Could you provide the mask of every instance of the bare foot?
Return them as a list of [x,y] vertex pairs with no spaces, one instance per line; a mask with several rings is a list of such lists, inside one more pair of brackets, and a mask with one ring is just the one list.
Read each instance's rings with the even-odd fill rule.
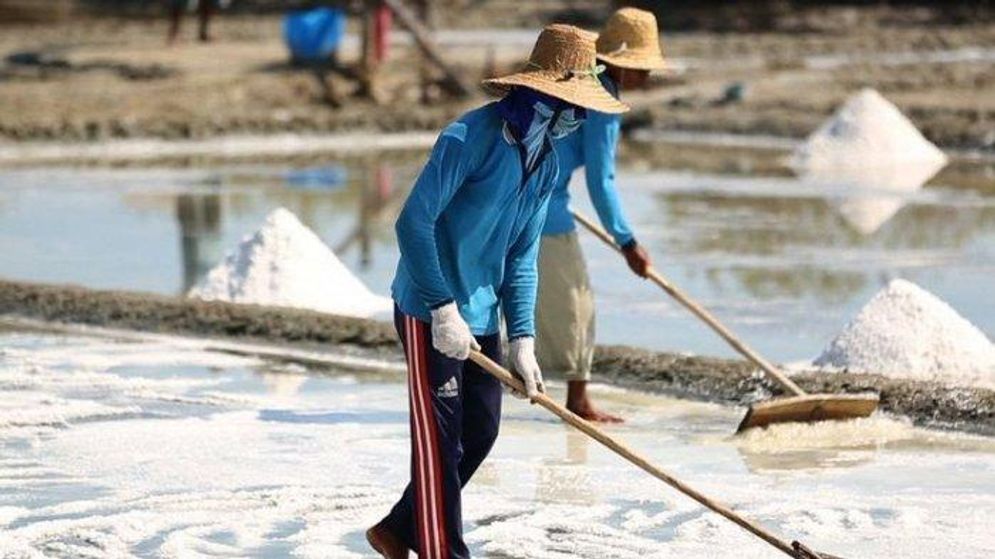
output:
[[609,423],[623,423],[624,419],[618,416],[597,410],[589,402],[585,405],[580,406],[576,406],[568,402],[566,408],[586,420],[594,422]]
[[409,551],[405,544],[398,538],[381,522],[366,531],[366,537],[369,544],[373,549],[386,559],[407,559],[409,555]]
[[587,381],[568,381],[568,393],[566,405],[567,409],[586,420],[595,422],[608,423],[624,423],[623,418],[596,409],[588,397],[586,389],[587,385]]

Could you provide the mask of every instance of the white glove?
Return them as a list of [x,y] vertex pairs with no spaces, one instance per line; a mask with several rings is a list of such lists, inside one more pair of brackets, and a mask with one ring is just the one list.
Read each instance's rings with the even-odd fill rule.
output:
[[469,327],[460,314],[455,303],[449,303],[443,306],[431,311],[432,322],[431,326],[434,348],[448,357],[462,361],[468,359],[471,349],[480,351],[480,346],[476,341]]
[[513,369],[522,379],[526,389],[526,396],[532,400],[541,393],[545,392],[543,377],[535,355],[534,337],[521,337],[510,341],[510,361]]

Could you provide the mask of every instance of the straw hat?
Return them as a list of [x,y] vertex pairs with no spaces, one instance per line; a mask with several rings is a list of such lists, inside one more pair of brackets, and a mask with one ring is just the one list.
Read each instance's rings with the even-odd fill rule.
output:
[[596,42],[598,59],[621,68],[640,70],[653,70],[662,69],[667,66],[661,51],[656,18],[651,12],[633,8],[621,8],[610,17]]
[[573,26],[562,24],[552,24],[542,30],[533,49],[526,69],[518,73],[502,77],[484,80],[483,86],[486,91],[497,96],[505,95],[513,86],[524,86],[566,101],[575,105],[605,113],[622,113],[630,108],[616,99],[602,86],[596,75],[604,68],[597,68],[595,44],[596,35]]

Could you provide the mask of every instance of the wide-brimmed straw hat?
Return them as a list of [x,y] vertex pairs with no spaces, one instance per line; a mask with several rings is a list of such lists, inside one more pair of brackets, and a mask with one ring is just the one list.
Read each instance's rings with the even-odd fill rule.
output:
[[596,42],[598,59],[621,68],[640,70],[656,70],[666,68],[667,64],[661,50],[656,18],[652,13],[635,8],[622,8],[615,12],[606,23],[604,29],[598,37]]
[[595,42],[596,35],[573,26],[562,24],[553,24],[544,28],[540,34],[530,56],[527,67],[521,72],[502,77],[484,80],[483,86],[486,91],[497,96],[505,95],[513,86],[527,87],[563,100],[578,106],[605,113],[622,113],[630,108],[612,96],[602,85],[596,75],[604,69],[597,66]]

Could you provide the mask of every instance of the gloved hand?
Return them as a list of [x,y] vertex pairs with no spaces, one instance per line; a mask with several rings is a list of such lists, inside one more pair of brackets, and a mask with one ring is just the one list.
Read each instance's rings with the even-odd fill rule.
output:
[[431,327],[434,348],[448,357],[459,360],[466,360],[469,356],[471,349],[480,351],[480,347],[460,313],[455,303],[449,303],[431,311],[432,322]]
[[634,273],[643,278],[647,277],[648,269],[651,265],[650,258],[646,250],[633,239],[621,249],[624,256],[629,267]]
[[544,381],[535,354],[533,337],[520,337],[510,341],[510,361],[512,368],[522,379],[526,389],[526,395],[529,399],[533,399],[541,393],[545,393]]

